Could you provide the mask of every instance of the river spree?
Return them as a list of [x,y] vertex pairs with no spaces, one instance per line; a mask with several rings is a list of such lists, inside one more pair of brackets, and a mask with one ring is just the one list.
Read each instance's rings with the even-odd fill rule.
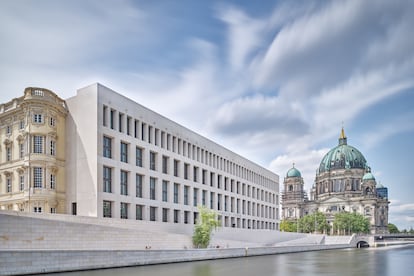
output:
[[392,247],[357,249],[334,250],[261,256],[254,257],[216,260],[144,266],[68,273],[60,273],[59,276],[132,276],[184,276],[188,275],[195,276],[228,276],[232,275],[243,276],[281,275],[285,276],[292,275],[348,275],[368,276],[395,275],[412,275],[414,268],[414,246],[407,247]]

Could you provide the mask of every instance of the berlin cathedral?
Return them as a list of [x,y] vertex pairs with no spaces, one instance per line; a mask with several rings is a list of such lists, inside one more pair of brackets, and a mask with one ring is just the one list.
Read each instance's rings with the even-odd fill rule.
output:
[[388,233],[388,211],[389,205],[387,188],[377,183],[365,158],[359,150],[347,143],[347,138],[342,127],[338,145],[330,150],[323,158],[317,170],[314,184],[311,190],[309,199],[304,189],[304,182],[300,172],[294,165],[288,171],[284,180],[284,190],[282,196],[282,218],[286,220],[291,220],[295,221],[303,216],[317,212],[321,212],[326,215],[327,221],[333,230],[333,223],[335,216],[338,212],[355,212],[360,214],[369,219],[370,225],[370,233],[375,234]]

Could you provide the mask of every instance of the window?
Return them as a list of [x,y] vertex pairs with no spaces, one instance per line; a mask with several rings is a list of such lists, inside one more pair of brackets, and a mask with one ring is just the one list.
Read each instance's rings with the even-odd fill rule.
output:
[[42,207],[34,207],[33,211],[35,212],[33,213],[42,213]]
[[25,184],[24,181],[24,175],[20,175],[19,178],[20,186],[19,184],[20,188],[19,186],[20,191],[23,191],[24,189]]
[[43,91],[39,89],[36,89],[32,91],[32,96],[42,96],[40,97],[44,96],[44,95]]
[[103,192],[111,193],[112,191],[112,168],[104,166],[103,169]]
[[121,142],[120,154],[120,158],[121,162],[129,163],[128,162],[128,144],[127,144],[123,142]]
[[128,205],[127,203],[121,202],[120,205],[120,218],[123,219],[128,219]]
[[164,174],[168,174],[168,159],[170,159],[166,156],[162,156],[162,171]]
[[207,192],[208,191],[204,190],[202,192],[202,205],[205,206],[206,206],[206,202]]
[[51,209],[50,207],[50,213],[52,214],[56,214],[56,208],[52,207]]
[[187,224],[189,223],[189,211],[184,211],[184,223]]
[[174,210],[174,223],[179,223],[179,212],[181,211],[178,210]]
[[118,124],[119,132],[123,132],[123,124],[124,114],[120,113],[118,115],[119,121],[118,119]]
[[193,193],[193,206],[197,206],[198,202],[198,189],[196,188],[194,188]]
[[51,127],[55,127],[56,125],[56,118],[54,117],[50,117],[49,120],[49,124]]
[[184,205],[189,205],[189,201],[188,196],[189,192],[189,188],[188,186],[184,186]]
[[168,222],[168,217],[169,209],[165,208],[163,208],[162,211],[162,221],[164,222]]
[[42,188],[43,176],[43,171],[41,167],[34,167],[33,169],[34,175],[34,179],[33,184],[34,182],[34,188]]
[[12,182],[10,177],[7,177],[6,182],[6,187],[7,185],[6,190],[7,188],[6,192],[8,193],[11,193],[12,191]]
[[179,184],[175,183],[174,184],[174,203],[179,203]]
[[142,198],[142,194],[143,188],[142,182],[143,176],[139,174],[136,174],[136,197]]
[[42,114],[33,114],[33,123],[43,123],[43,118]]
[[141,148],[137,147],[136,148],[136,166],[143,167],[142,157],[143,151]]
[[154,152],[150,152],[150,169],[152,170],[156,170],[156,153]]
[[165,202],[169,201],[168,200],[168,181],[163,180],[162,185],[162,200]]
[[103,126],[107,126],[107,115],[108,107],[104,105],[103,106],[103,114],[102,112],[103,118],[102,116],[103,122]]
[[39,154],[43,153],[43,136],[40,136],[37,135],[33,136],[33,153],[37,153]]
[[189,175],[188,176],[189,171],[188,173],[189,168],[189,164],[185,163],[184,166],[184,179],[188,179]]
[[112,138],[105,136],[103,138],[103,156],[108,158],[112,158]]
[[128,116],[127,118],[126,125],[127,131],[127,135],[131,135],[131,131],[130,127],[131,121],[131,117]]
[[56,189],[56,175],[54,174],[50,174],[50,179],[49,188],[52,189]]
[[20,143],[19,146],[19,155],[20,159],[24,158],[25,152],[24,143]]
[[150,177],[150,198],[151,200],[155,200],[156,198],[156,179],[152,177]]
[[110,128],[113,129],[115,128],[115,120],[114,116],[115,118],[115,113],[116,111],[112,109],[111,108],[110,115]]
[[136,220],[143,220],[143,206],[141,205],[136,205]]
[[202,172],[202,184],[206,184],[206,182],[207,170],[203,169]]
[[158,208],[154,207],[150,207],[150,221],[156,221],[156,209]]
[[198,182],[198,167],[193,167],[193,180],[194,182]]
[[24,119],[23,121],[22,119],[19,123],[19,128],[20,130],[24,129],[25,125]]
[[121,191],[121,195],[128,195],[128,172],[126,171],[121,170],[121,176],[120,183]]
[[[112,202],[108,201],[103,201],[103,217],[110,218],[112,217]],[[75,206],[76,208],[76,205]]]
[[178,160],[174,160],[174,176],[178,177],[179,175],[178,170],[179,172],[179,162]]
[[55,156],[56,154],[56,141],[52,141],[54,140],[50,141],[50,155]]
[[9,124],[6,128],[6,132],[7,134],[11,134],[11,127]]
[[11,151],[11,147],[12,146],[8,145],[6,147],[6,161],[11,161],[12,154]]

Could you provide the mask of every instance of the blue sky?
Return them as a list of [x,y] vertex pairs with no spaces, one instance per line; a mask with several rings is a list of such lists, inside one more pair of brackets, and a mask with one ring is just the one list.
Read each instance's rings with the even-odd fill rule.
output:
[[29,1],[0,1],[0,103],[21,96],[25,87],[36,86],[51,89],[63,98],[74,96],[77,89],[95,82],[101,83],[250,159],[280,175],[280,184],[294,161],[304,177],[307,191],[312,186],[316,171],[324,154],[336,145],[343,121],[349,144],[357,148],[364,154],[377,180],[389,188],[390,204],[390,222],[396,224],[400,229],[414,227],[414,185],[413,176],[414,138],[414,2],[408,0],[382,1],[132,1],[51,1],[47,0]]

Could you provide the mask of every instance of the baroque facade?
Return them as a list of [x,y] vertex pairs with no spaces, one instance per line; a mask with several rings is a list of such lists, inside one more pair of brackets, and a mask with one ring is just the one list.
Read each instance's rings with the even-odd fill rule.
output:
[[328,152],[323,158],[317,171],[314,184],[311,191],[309,200],[304,189],[304,182],[300,172],[297,168],[293,167],[289,169],[284,180],[284,191],[282,195],[282,218],[288,220],[297,220],[303,216],[317,212],[321,212],[325,214],[328,222],[332,227],[335,215],[339,212],[355,212],[361,214],[369,220],[371,233],[387,233],[388,229],[388,209],[389,205],[387,188],[377,183],[365,158],[359,150],[347,143],[347,138],[343,129],[342,130],[339,139],[339,144]]
[[[12,101],[1,106],[0,119],[2,123],[2,160],[0,164],[0,209],[43,212],[54,212],[93,217],[152,221],[175,224],[194,224],[198,216],[197,205],[203,205],[218,212],[221,226],[250,229],[279,229],[279,179],[277,175],[196,133],[148,109],[100,84],[94,84],[78,90],[76,95],[64,101],[47,89],[26,89],[24,97]],[[21,140],[30,151],[25,151],[23,158],[19,158],[19,144]],[[7,146],[13,141],[12,160],[6,161]],[[18,178],[24,174],[24,187],[20,188]],[[25,121],[24,130],[19,129],[20,119]],[[38,154],[39,138],[42,146]],[[13,128],[10,135],[6,127]],[[52,154],[52,141],[56,147]],[[8,189],[9,177],[12,188]],[[40,181],[38,173],[42,172]]]
[[64,101],[51,91],[46,89],[30,87],[25,89],[23,96],[0,105],[0,208],[9,210],[56,213],[65,213],[65,136],[67,109]]

